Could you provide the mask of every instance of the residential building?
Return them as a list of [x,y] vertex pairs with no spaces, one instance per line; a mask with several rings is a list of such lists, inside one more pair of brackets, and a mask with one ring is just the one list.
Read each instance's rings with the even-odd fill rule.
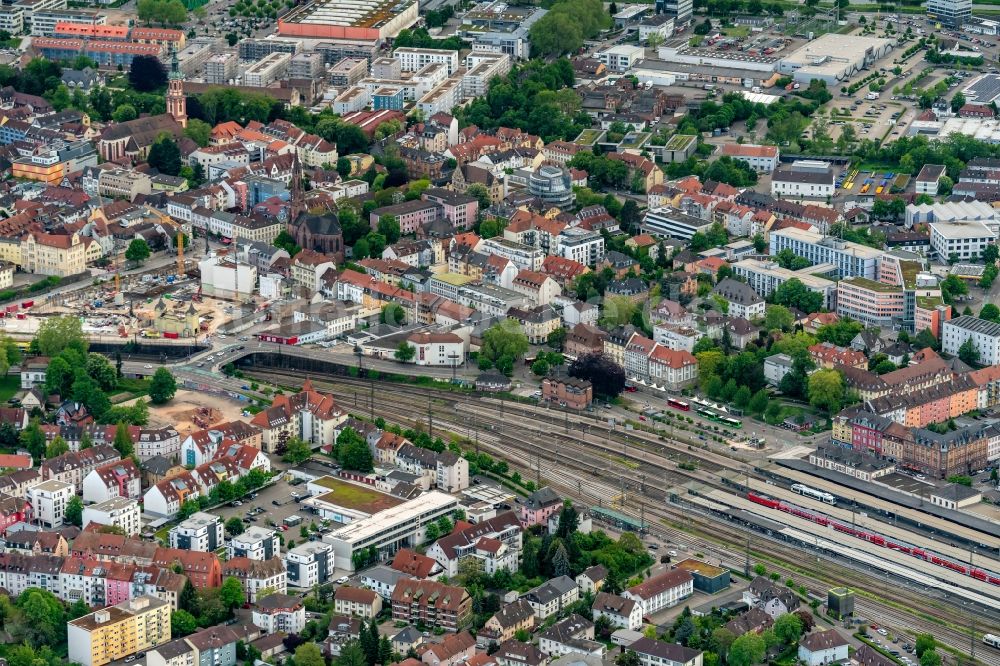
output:
[[169,530],[169,541],[170,547],[185,550],[204,552],[214,552],[223,545],[223,522],[222,517],[199,511],[194,514]]
[[102,502],[85,506],[83,510],[82,525],[85,529],[90,523],[119,528],[125,536],[134,536],[141,531],[141,509],[139,503],[136,499],[131,499],[119,496],[111,498]]
[[341,615],[361,617],[369,620],[375,617],[382,611],[382,598],[374,591],[369,589],[346,586],[340,586],[334,594],[334,609],[337,614]]
[[836,629],[830,629],[825,631],[813,631],[799,640],[798,659],[806,666],[825,666],[829,664],[846,662],[849,656],[849,643]]
[[522,527],[514,511],[508,511],[492,518],[478,522],[463,529],[455,529],[452,533],[438,539],[427,551],[427,556],[435,560],[449,577],[458,575],[461,562],[468,558],[473,558],[482,562],[482,570],[490,576],[501,570],[516,572],[518,565],[521,546]]
[[302,589],[310,589],[314,586],[328,582],[334,570],[335,558],[335,547],[328,543],[318,541],[300,544],[287,551],[284,558],[288,581],[291,586]]
[[26,272],[49,276],[66,277],[83,273],[86,269],[86,246],[78,233],[66,234],[51,234],[40,232],[26,234],[21,242],[21,268]]
[[941,351],[957,357],[960,347],[970,339],[977,352],[979,365],[992,366],[1000,364],[1000,324],[970,316],[964,315],[944,322],[942,326],[941,345]]
[[646,637],[644,637],[629,645],[628,649],[637,653],[641,666],[702,666],[703,660],[703,654],[697,650],[674,643],[670,643]]
[[712,293],[721,298],[729,304],[728,315],[749,320],[765,316],[765,301],[747,284],[728,277],[719,282]]
[[595,621],[601,617],[605,617],[612,626],[637,631],[641,629],[643,622],[643,614],[642,605],[638,601],[613,594],[598,592],[592,605],[592,611]]
[[40,483],[28,489],[27,498],[31,505],[34,521],[41,526],[49,528],[55,528],[63,525],[66,507],[69,501],[75,494],[73,484],[51,479]]
[[90,613],[67,623],[68,646],[68,657],[70,661],[86,666],[100,666],[145,651],[170,640],[171,634],[171,609],[169,603],[150,596],[141,596],[134,599]]
[[240,636],[233,627],[222,625],[208,627],[188,636],[184,639],[194,650],[197,656],[197,666],[236,666],[237,662],[236,651]]
[[268,634],[278,633],[293,634],[298,634],[304,629],[306,621],[305,608],[301,597],[278,593],[272,593],[258,601],[252,612],[252,623]]
[[141,499],[141,473],[131,458],[106,464],[96,468],[84,477],[82,485],[82,496],[85,503],[103,502],[114,497],[121,497],[133,499]]
[[927,194],[933,197],[937,195],[940,181],[942,176],[946,173],[945,165],[924,164],[915,179],[915,188],[916,194]]
[[558,576],[527,592],[521,597],[531,605],[537,621],[543,621],[579,599],[579,589],[573,579],[566,576]]
[[530,631],[537,625],[534,610],[529,602],[524,599],[519,599],[501,607],[495,614],[488,619],[477,635],[477,642],[480,647],[486,647],[491,643],[501,644],[513,638],[518,631]]
[[245,557],[252,560],[268,560],[275,557],[280,557],[280,541],[275,530],[268,528],[256,526],[250,526],[241,534],[233,536],[226,545],[227,549],[227,559],[232,559],[238,557]]
[[635,601],[641,604],[644,616],[651,616],[660,610],[674,606],[693,594],[693,578],[689,572],[681,569],[672,569],[652,577],[641,583],[626,590],[621,596]]
[[471,613],[472,600],[465,588],[447,585],[429,580],[401,579],[396,585],[391,598],[393,619],[397,621],[420,623],[433,627],[439,627],[447,631],[457,631],[466,624]]
[[557,403],[562,406],[577,410],[587,409],[593,401],[593,388],[590,380],[582,380],[566,376],[546,376],[542,382],[542,400]]
[[526,528],[535,525],[546,525],[550,516],[558,512],[563,506],[563,501],[550,487],[546,486],[535,491],[522,502],[519,519]]
[[595,640],[595,624],[574,612],[538,635],[540,651],[551,658],[556,658],[567,654],[603,656],[605,652],[605,646]]
[[474,665],[472,660],[475,655],[476,641],[466,630],[446,636],[441,642],[431,644],[421,657],[421,661],[415,663],[422,663],[428,666],[456,666],[460,664]]
[[226,578],[234,578],[239,581],[244,591],[248,603],[256,603],[260,597],[262,592],[269,592],[286,593],[288,576],[283,562],[279,556],[266,560],[252,560],[245,557],[235,557],[226,561],[222,568],[222,576]]
[[800,605],[800,599],[794,592],[782,585],[774,582],[763,576],[757,576],[743,593],[743,602],[764,611],[773,620],[783,614],[795,611]]

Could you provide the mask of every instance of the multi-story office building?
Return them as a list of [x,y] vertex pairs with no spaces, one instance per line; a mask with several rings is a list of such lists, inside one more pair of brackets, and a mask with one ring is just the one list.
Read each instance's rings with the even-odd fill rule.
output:
[[[383,559],[391,557],[398,549],[421,544],[426,537],[426,526],[440,517],[450,515],[458,506],[458,499],[435,490],[414,499],[343,526],[324,537],[324,542],[332,546],[339,568],[353,570],[352,554],[374,547]],[[289,582],[293,579],[289,565]]]
[[890,327],[904,316],[905,308],[904,290],[900,286],[890,285],[860,277],[847,277],[838,282],[836,311],[839,316],[848,317],[862,323],[867,327]]
[[663,12],[670,16],[674,17],[676,26],[680,26],[690,21],[693,15],[693,0],[657,0],[655,5],[657,13]]
[[785,248],[791,250],[795,255],[805,258],[813,264],[832,264],[837,274],[841,277],[859,276],[873,280],[877,278],[878,261],[883,252],[873,248],[797,228],[788,228],[770,232],[770,255],[776,255]]
[[708,231],[712,224],[712,220],[705,220],[685,213],[675,208],[663,207],[648,211],[642,224],[642,230],[655,236],[665,236],[689,241],[695,233]]
[[927,5],[927,13],[930,18],[950,27],[961,27],[964,23],[968,22],[971,17],[973,0],[928,0]]
[[24,29],[24,7],[3,5],[5,6],[0,6],[0,29],[5,31],[12,35],[20,35]]
[[511,261],[520,269],[525,270],[540,271],[546,255],[542,250],[520,243],[499,237],[484,240],[482,250],[484,254],[497,256]]
[[[781,267],[776,262],[745,259],[735,263],[732,267],[734,274],[743,277],[756,293],[765,298],[769,297],[777,288],[789,280],[794,279],[799,280],[806,288],[823,296],[823,307],[828,309],[832,307],[835,298],[837,282],[816,275],[824,269],[823,265],[814,266],[802,271],[795,271]],[[834,266],[830,265],[829,270],[834,270]]]
[[171,640],[171,607],[169,603],[151,596],[141,596],[126,602],[99,610],[68,622],[67,627],[69,661],[86,666],[100,666],[150,649]]
[[996,242],[997,236],[987,225],[980,221],[969,220],[958,222],[932,222],[928,225],[931,231],[930,244],[940,260],[945,261],[954,259],[962,261],[978,259],[987,245]]
[[204,552],[213,552],[223,545],[223,522],[221,517],[203,512],[196,512],[187,519],[170,529],[169,534],[170,547],[185,550]]
[[771,195],[797,198],[826,198],[834,195],[834,172],[828,163],[816,160],[796,160],[791,166],[779,168],[772,173]]

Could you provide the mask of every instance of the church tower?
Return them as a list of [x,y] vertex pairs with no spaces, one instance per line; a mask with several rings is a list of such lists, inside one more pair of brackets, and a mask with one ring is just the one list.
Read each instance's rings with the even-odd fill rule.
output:
[[171,70],[169,76],[168,90],[166,98],[166,109],[170,116],[183,127],[186,127],[188,118],[186,112],[186,99],[183,88],[183,76],[180,71],[176,52],[172,47],[171,52]]

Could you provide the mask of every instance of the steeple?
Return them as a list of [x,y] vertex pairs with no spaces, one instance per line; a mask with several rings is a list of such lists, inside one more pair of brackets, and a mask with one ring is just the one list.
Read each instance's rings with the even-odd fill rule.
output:
[[300,161],[297,153],[293,153],[293,160],[290,187],[290,211],[288,221],[291,225],[296,221],[300,214],[306,211],[302,186],[303,175]]
[[183,127],[187,126],[186,99],[183,88],[183,75],[180,70],[176,50],[171,46],[171,70],[169,74],[168,90],[166,98],[166,105],[167,111],[172,117],[177,122]]

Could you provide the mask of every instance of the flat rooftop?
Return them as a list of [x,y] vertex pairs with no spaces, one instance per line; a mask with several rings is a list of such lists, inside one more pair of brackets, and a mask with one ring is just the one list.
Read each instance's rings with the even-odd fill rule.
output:
[[828,58],[842,68],[846,61],[862,60],[869,50],[877,51],[891,45],[894,40],[856,35],[845,35],[834,33],[827,33],[807,42],[799,48],[781,58],[782,62],[813,68],[818,66],[817,60]]
[[386,531],[389,527],[411,522],[423,515],[459,507],[458,499],[437,491],[432,491],[408,501],[404,502],[366,518],[354,521],[324,536],[324,541],[339,541],[351,543],[358,543],[370,538],[374,538]]
[[677,563],[676,567],[693,573],[697,573],[706,577],[713,578],[722,575],[729,570],[698,560],[690,558]]
[[370,514],[374,514],[398,506],[403,501],[381,492],[356,484],[324,476],[322,487],[329,489],[331,491],[313,498],[316,502],[320,502]]
[[314,0],[289,13],[281,20],[286,23],[307,23],[328,26],[370,28],[376,28],[395,17],[417,0]]

